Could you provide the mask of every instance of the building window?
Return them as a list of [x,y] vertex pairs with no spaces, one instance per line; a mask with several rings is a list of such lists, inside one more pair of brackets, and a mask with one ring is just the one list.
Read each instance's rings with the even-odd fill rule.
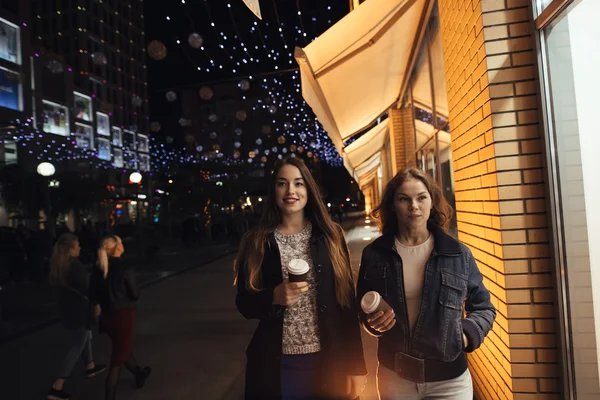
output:
[[[437,182],[443,190],[444,196],[451,206],[455,207],[454,180],[452,162],[450,127],[448,116],[447,94],[446,90],[438,7],[436,2],[434,6],[410,80],[410,91],[405,102],[405,112],[414,117],[415,155],[417,167],[429,173]],[[456,234],[456,215],[451,221],[450,232]]]
[[135,150],[135,143],[136,145],[135,137],[135,133],[129,130],[124,130],[123,141],[123,146],[126,148],[131,150]]
[[113,146],[122,147],[123,145],[122,135],[122,131],[119,127],[113,126],[112,129],[112,142]]
[[137,148],[138,152],[148,153],[149,151],[149,147],[148,136],[147,136],[143,134],[138,134],[137,137],[138,141],[137,142]]
[[0,58],[16,64],[21,64],[20,43],[20,27],[4,19],[0,18]]
[[74,92],[75,116],[76,119],[87,121],[92,121],[92,102],[91,97],[78,92]]
[[86,125],[76,122],[75,125],[76,130],[75,134],[76,138],[76,143],[77,147],[90,150],[94,148],[94,137],[93,130],[92,126]]
[[149,155],[144,154],[140,154],[138,155],[139,161],[139,169],[142,171],[149,171],[150,169],[150,159]]
[[97,120],[97,131],[98,135],[106,136],[110,136],[110,120],[108,115],[100,112],[96,112]]
[[110,161],[111,159],[111,145],[109,140],[104,138],[99,138],[97,139],[98,145],[98,158],[102,159],[103,160]]
[[134,152],[125,150],[124,153],[124,168],[129,169],[137,169],[137,160],[136,155]]
[[22,87],[20,74],[0,67],[0,107],[4,107],[10,109],[19,111],[23,111]]
[[5,140],[4,143],[4,165],[17,164],[18,162],[18,155],[17,144],[15,141],[11,140]]
[[43,106],[43,128],[44,132],[65,136],[70,136],[69,125],[68,107],[46,100],[42,100]]
[[124,166],[123,151],[122,149],[114,148],[113,151],[113,162],[115,167],[119,168],[123,168]]
[[[597,67],[600,62],[600,26],[597,20],[600,10],[600,2],[593,0],[583,0],[574,2],[546,24],[540,33],[542,91],[544,95],[547,131],[549,136],[546,140],[548,180],[553,225],[556,229],[554,240],[557,268],[554,274],[557,278],[559,309],[562,315],[561,326],[563,344],[558,348],[563,348],[562,364],[572,366],[562,380],[565,386],[566,398],[598,398],[600,394],[598,357],[600,350],[600,294],[597,285],[600,274],[600,259],[598,249],[600,211],[595,205],[600,189],[596,172],[600,167],[600,159],[597,154],[600,143],[598,132],[598,93],[600,89]],[[538,0],[538,7],[543,8],[552,2]]]

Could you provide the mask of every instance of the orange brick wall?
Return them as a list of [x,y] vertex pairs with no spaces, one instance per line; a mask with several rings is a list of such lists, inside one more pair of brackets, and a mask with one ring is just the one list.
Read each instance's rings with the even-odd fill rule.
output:
[[400,109],[392,108],[389,110],[390,128],[390,144],[392,163],[392,176],[400,170],[406,167],[412,167],[416,166],[415,151],[415,141],[414,120],[411,108],[404,108]]
[[477,260],[498,311],[497,320],[484,345],[469,358],[478,399],[559,400],[559,371],[557,345],[555,295],[545,198],[543,130],[539,118],[539,101],[536,60],[533,37],[534,28],[531,19],[530,0],[438,0],[439,8],[450,116],[459,239],[470,247]]

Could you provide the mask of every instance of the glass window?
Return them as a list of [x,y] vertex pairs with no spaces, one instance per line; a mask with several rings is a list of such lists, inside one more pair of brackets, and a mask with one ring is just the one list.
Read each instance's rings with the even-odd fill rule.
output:
[[110,136],[110,122],[109,117],[108,115],[103,113],[98,112],[96,113],[97,119],[97,131],[98,135],[106,136]]
[[43,106],[43,128],[44,132],[65,136],[70,136],[69,125],[69,119],[67,107],[47,100],[42,100]]
[[600,193],[600,183],[596,173],[600,169],[598,123],[597,118],[600,87],[597,68],[600,63],[600,25],[597,20],[600,10],[600,3],[596,0],[582,0],[569,7],[543,30],[541,35],[543,55],[542,65],[546,100],[550,151],[548,157],[553,188],[554,224],[558,229],[556,241],[561,252],[558,258],[560,271],[557,272],[562,292],[558,299],[566,298],[566,303],[561,308],[565,322],[563,327],[571,341],[562,347],[570,350],[564,357],[572,357],[572,362],[563,361],[573,367],[571,376],[565,379],[576,393],[575,398],[596,398],[600,396],[598,352],[600,344],[600,292],[597,288],[600,281],[600,224],[600,209],[595,205]]
[[0,58],[16,64],[21,64],[20,43],[20,27],[4,19],[0,18]]
[[149,171],[150,169],[150,157],[147,155],[143,154],[139,154],[138,156],[139,160],[139,169],[142,171]]
[[103,160],[110,161],[111,159],[111,145],[109,140],[104,138],[99,138],[97,139],[98,147],[98,158],[102,159]]
[[113,148],[113,160],[114,166],[118,168],[122,168],[124,167],[123,150],[115,148],[114,150]]
[[[416,157],[417,167],[427,172],[435,179],[442,189],[446,199],[453,208],[455,207],[454,182],[452,163],[450,127],[442,47],[438,6],[435,2],[423,41],[411,77],[411,89],[407,97],[404,107],[413,110]],[[456,234],[456,216],[454,216],[449,229],[452,234]]]
[[75,104],[75,118],[80,119],[86,121],[92,121],[92,102],[91,97],[78,92],[74,92]]
[[126,148],[133,150],[135,149],[135,133],[129,130],[124,130],[123,141],[123,146]]
[[86,125],[79,123],[75,123],[76,133],[75,131],[76,141],[76,145],[81,148],[90,150],[94,148],[94,139],[93,130],[92,126]]
[[538,15],[545,10],[545,8],[553,2],[555,0],[537,0],[538,6]]
[[16,164],[18,163],[18,156],[17,143],[13,140],[5,140],[4,143],[4,163],[5,165]]
[[137,137],[138,141],[137,142],[137,149],[139,152],[148,153],[149,149],[148,136],[142,134],[138,134]]
[[121,147],[123,146],[122,133],[121,129],[119,127],[113,126],[112,129],[112,142],[113,146]]
[[23,107],[22,90],[21,77],[18,73],[7,70],[3,68],[0,68],[0,107],[5,107],[13,110],[22,111]]
[[137,169],[137,160],[136,156],[134,152],[125,150],[124,153],[124,168],[129,169]]

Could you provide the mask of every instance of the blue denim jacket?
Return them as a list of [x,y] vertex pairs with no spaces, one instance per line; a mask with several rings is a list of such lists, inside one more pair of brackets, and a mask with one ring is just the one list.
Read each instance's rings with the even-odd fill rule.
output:
[[[471,352],[478,348],[491,329],[497,312],[490,300],[490,295],[483,283],[481,274],[469,249],[434,225],[428,226],[434,237],[434,248],[426,264],[420,312],[412,334],[410,330],[405,299],[401,257],[395,250],[394,235],[381,236],[364,249],[358,278],[357,297],[359,302],[367,291],[377,291],[394,310],[397,323],[392,329],[382,334],[370,328],[361,310],[361,319],[366,330],[378,338],[378,359],[381,364],[408,379],[418,382],[442,381],[460,376],[466,369],[465,352]],[[468,338],[468,348],[463,348],[463,331]]]

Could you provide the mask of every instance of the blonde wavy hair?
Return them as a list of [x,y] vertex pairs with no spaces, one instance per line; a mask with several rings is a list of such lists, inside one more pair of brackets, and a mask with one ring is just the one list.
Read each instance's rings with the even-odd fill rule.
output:
[[113,254],[118,245],[122,245],[122,239],[118,236],[114,235],[112,236],[108,236],[103,239],[100,246],[98,250],[98,259],[97,263],[103,273],[103,275],[106,279],[108,272],[108,257]]

